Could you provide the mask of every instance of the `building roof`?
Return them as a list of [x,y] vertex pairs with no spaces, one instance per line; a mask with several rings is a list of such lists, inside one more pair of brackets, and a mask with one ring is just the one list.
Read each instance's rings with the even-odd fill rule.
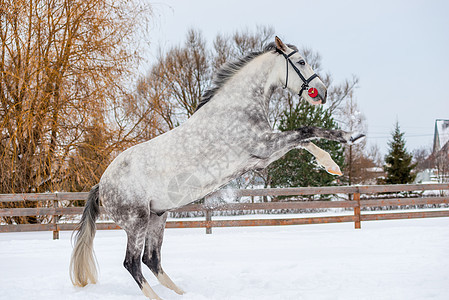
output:
[[434,138],[433,153],[435,154],[449,142],[449,120],[439,119],[438,118],[435,122],[435,129]]

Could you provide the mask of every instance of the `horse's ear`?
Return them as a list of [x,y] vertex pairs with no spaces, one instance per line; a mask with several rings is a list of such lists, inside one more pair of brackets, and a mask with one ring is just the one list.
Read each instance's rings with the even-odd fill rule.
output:
[[283,52],[285,52],[287,49],[286,45],[284,44],[278,36],[275,36],[275,40],[276,48],[282,51]]

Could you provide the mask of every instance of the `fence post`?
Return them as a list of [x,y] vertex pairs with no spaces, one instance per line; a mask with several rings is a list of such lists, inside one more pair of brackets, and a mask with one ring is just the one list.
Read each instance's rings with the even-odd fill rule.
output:
[[206,222],[206,234],[212,234],[212,229],[211,222],[210,222],[212,219],[212,214],[211,209],[207,208],[205,212]]
[[59,228],[57,222],[58,224],[59,218],[57,214],[56,216],[56,210],[59,205],[58,202],[59,204],[58,198],[58,194],[56,193],[55,192],[56,200],[53,200],[53,207],[55,210],[55,214],[53,215],[52,222],[54,226],[53,235],[53,240],[59,239]]
[[211,227],[212,213],[211,197],[210,195],[204,198],[205,215],[206,223],[206,234],[212,234],[212,225]]
[[361,217],[360,198],[360,193],[354,193],[353,196],[353,200],[356,201],[356,206],[354,207],[355,225],[355,229],[361,229]]

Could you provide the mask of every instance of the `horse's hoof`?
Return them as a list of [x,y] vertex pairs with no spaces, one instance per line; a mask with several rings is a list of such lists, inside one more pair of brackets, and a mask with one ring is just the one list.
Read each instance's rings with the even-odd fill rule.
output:
[[337,169],[329,168],[325,170],[330,174],[340,176],[344,175],[343,174],[339,168],[337,166]]
[[366,136],[366,135],[361,133],[355,132],[351,135],[351,136],[348,142],[350,145],[356,144],[362,141]]
[[185,293],[185,291],[179,288],[178,288],[174,290],[175,292],[176,293],[180,295],[186,294]]

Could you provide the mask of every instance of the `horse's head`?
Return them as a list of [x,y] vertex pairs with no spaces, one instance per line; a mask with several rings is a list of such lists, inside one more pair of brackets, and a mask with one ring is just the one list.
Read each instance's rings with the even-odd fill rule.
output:
[[298,52],[297,49],[293,49],[294,46],[285,45],[276,35],[275,40],[276,51],[285,58],[285,63],[283,64],[280,81],[284,83],[284,87],[289,88],[292,92],[297,93],[313,105],[322,104],[326,103],[327,89],[322,81],[310,66]]

